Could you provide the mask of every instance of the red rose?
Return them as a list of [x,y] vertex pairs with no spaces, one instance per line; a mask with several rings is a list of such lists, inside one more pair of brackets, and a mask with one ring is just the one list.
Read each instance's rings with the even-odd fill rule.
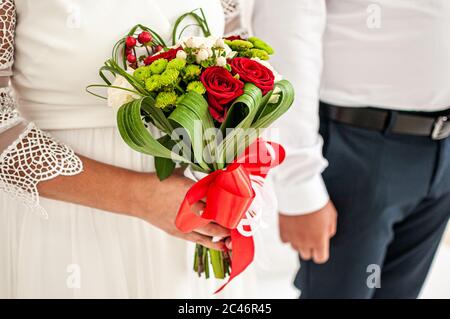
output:
[[231,73],[224,68],[220,67],[208,67],[201,75],[200,79],[206,89],[209,105],[209,111],[213,118],[220,122],[224,121],[227,112],[230,105],[235,99],[243,94],[244,83],[232,76]]
[[178,51],[183,50],[181,49],[183,48],[179,47],[174,49],[169,49],[169,50],[165,52],[159,53],[155,55],[147,57],[144,61],[145,65],[149,65],[153,63],[155,61],[163,58],[168,60],[169,61],[175,59]]
[[252,83],[262,90],[263,95],[274,89],[274,84],[275,78],[273,72],[258,62],[247,58],[235,58],[231,60],[230,64],[234,73],[238,74],[243,81]]
[[243,40],[241,36],[237,35],[233,35],[226,37],[225,40],[233,41],[236,40]]

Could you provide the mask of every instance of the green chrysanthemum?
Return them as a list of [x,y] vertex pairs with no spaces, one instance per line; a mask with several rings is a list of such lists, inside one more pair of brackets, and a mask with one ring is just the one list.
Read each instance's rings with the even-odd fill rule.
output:
[[158,90],[162,87],[161,82],[161,75],[157,74],[156,75],[152,75],[150,78],[146,79],[145,84],[147,90],[151,92]]
[[259,38],[255,37],[251,37],[247,40],[251,42],[256,49],[259,49],[264,51],[268,53],[269,55],[273,55],[274,53],[274,49],[268,44],[264,41]]
[[155,103],[155,106],[162,109],[176,105],[178,99],[178,95],[173,91],[168,91],[170,92],[162,92],[157,95]]
[[253,48],[254,46],[251,42],[243,40],[234,40],[232,41],[226,40],[225,43],[230,46],[231,49],[235,51],[244,51]]
[[186,60],[177,58],[176,58],[172,60],[167,64],[167,69],[174,69],[178,71],[184,70],[183,69],[186,65]]
[[249,58],[258,58],[262,60],[269,60],[270,58],[269,54],[265,51],[260,49],[251,49],[241,53],[242,56]]
[[206,89],[202,83],[203,82],[198,81],[194,81],[194,82],[189,83],[187,87],[187,91],[190,92],[195,92],[201,95],[205,94],[206,93]]
[[136,79],[140,81],[144,81],[152,75],[152,73],[148,66],[143,66],[138,68],[134,71],[133,75]]
[[160,79],[161,86],[171,86],[176,84],[177,83],[180,72],[174,69],[166,69],[161,75]]
[[197,65],[196,65],[190,64],[192,65],[187,65],[184,69],[184,75],[183,79],[188,82],[189,81],[197,80],[201,74],[201,68]]
[[151,64],[149,68],[153,74],[160,74],[164,72],[165,71],[168,64],[168,60],[164,59],[158,59]]

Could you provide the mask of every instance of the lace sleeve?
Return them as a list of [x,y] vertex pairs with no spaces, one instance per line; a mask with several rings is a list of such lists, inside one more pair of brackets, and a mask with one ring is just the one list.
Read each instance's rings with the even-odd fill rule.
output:
[[55,140],[51,135],[40,130],[33,123],[29,123],[21,117],[16,107],[17,103],[13,90],[9,85],[8,76],[12,75],[11,69],[14,59],[14,36],[16,17],[14,0],[0,0],[0,109],[0,190],[19,200],[27,206],[47,217],[45,210],[40,206],[37,186],[39,182],[51,179],[60,175],[71,176],[82,172],[82,162],[69,147]]
[[225,35],[239,35],[246,38],[249,34],[249,30],[243,25],[242,20],[242,13],[241,9],[240,0],[220,0],[224,11],[225,19]]
[[0,55],[0,64],[2,71],[9,70],[13,64],[14,46],[13,44],[14,40],[14,31],[16,22],[16,18],[14,2],[13,0],[2,0],[0,3],[0,34],[1,38]]

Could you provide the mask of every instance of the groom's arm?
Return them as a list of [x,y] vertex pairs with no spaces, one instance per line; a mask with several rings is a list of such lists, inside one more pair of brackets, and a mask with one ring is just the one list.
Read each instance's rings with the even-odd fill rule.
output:
[[328,164],[322,155],[322,139],[318,133],[319,125],[318,107],[322,65],[322,37],[325,26],[326,16],[325,2],[321,0],[260,0],[255,7],[253,23],[255,34],[270,43],[276,50],[271,62],[280,74],[292,83],[296,91],[296,98],[294,104],[289,111],[274,124],[275,133],[287,151],[287,159],[277,171],[275,178],[280,211],[295,215],[314,211],[324,207],[329,199],[321,174]]
[[321,175],[328,163],[322,156],[322,139],[318,132],[319,126],[319,94],[322,66],[322,38],[326,23],[326,6],[324,0],[259,0],[255,8],[253,24],[255,34],[272,44],[277,50],[271,62],[280,73],[293,84],[296,90],[296,100],[290,111],[275,124],[279,140],[287,152],[287,159],[276,172],[274,178],[281,213],[280,218],[280,227],[282,240],[289,243],[306,259],[313,259],[317,262],[325,262],[328,258],[328,244],[330,237],[334,235],[336,223],[336,211],[331,203]]

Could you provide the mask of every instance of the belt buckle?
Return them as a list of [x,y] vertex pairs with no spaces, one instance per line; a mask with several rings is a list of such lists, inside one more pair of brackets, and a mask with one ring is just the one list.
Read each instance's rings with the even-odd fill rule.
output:
[[431,137],[434,140],[441,140],[446,138],[450,136],[450,120],[448,116],[439,116],[435,122],[433,130]]

